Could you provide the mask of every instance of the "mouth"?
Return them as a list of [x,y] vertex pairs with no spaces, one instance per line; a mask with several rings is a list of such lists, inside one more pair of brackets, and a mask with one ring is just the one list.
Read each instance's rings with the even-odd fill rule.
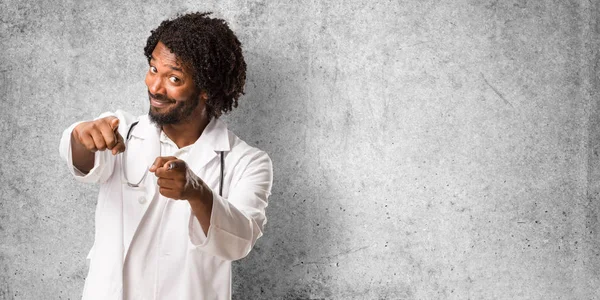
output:
[[155,97],[151,94],[149,94],[149,98],[150,100],[151,106],[158,108],[163,108],[175,103],[175,101],[165,100],[159,99]]

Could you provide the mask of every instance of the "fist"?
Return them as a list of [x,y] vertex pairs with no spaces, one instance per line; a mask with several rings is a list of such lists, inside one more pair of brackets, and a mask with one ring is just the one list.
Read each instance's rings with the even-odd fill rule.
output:
[[125,151],[125,144],[122,136],[117,131],[119,123],[119,119],[113,116],[102,118],[94,121],[84,122],[75,127],[72,134],[74,139],[88,150],[92,152],[103,151],[107,149],[111,150],[113,155],[115,155],[121,152]]
[[[154,172],[158,179],[157,182],[160,194],[168,198],[182,200],[200,200],[207,196],[206,192],[210,190],[200,178],[191,171],[186,162],[175,157],[158,157],[148,171]],[[212,194],[210,196],[212,200]]]

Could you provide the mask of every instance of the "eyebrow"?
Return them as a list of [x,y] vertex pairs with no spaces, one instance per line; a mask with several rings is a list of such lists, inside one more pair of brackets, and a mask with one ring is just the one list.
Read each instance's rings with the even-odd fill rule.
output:
[[[168,65],[170,69],[181,72],[183,73],[183,69],[175,66],[169,65]],[[155,56],[151,56],[151,62],[152,60],[156,61],[157,60],[153,57]]]
[[169,67],[173,70],[178,71],[183,73],[183,69],[173,66],[169,65]]

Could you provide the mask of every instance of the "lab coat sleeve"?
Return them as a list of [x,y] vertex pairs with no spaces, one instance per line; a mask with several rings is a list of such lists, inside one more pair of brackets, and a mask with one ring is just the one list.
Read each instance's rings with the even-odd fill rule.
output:
[[[67,128],[62,135],[59,148],[60,156],[66,161],[68,170],[78,181],[88,183],[104,183],[112,174],[114,167],[115,158],[110,151],[99,151],[95,152],[94,165],[92,169],[86,174],[77,169],[73,164],[72,158],[71,135],[74,128],[82,122],[76,122]],[[109,116],[115,116],[119,118],[121,124],[125,125],[124,118],[125,118],[122,111],[118,111],[115,113],[107,112],[100,115],[97,119],[103,118]],[[123,128],[120,124],[119,129],[120,134]]]
[[246,256],[250,251],[258,238],[262,235],[263,227],[266,223],[265,209],[271,191],[273,176],[272,163],[268,155],[260,150],[251,160],[243,172],[241,178],[230,190],[228,199],[219,196],[217,191],[213,191],[213,204],[210,225],[207,235],[205,236],[201,226],[193,214],[190,219],[190,242],[197,249],[227,260],[237,260]]

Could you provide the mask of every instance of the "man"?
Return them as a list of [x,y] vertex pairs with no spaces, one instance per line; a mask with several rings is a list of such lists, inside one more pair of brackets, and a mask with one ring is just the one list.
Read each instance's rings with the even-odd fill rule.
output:
[[145,80],[148,90],[150,109],[147,115],[136,117],[124,112],[107,113],[92,121],[76,123],[64,131],[59,150],[77,181],[101,183],[95,217],[96,227],[94,244],[88,256],[90,263],[83,294],[83,299],[231,299],[231,261],[245,257],[261,234],[266,221],[265,211],[272,184],[272,167],[270,159],[265,152],[249,146],[227,130],[226,125],[217,118],[236,107],[244,86],[246,66],[239,41],[223,20],[210,18],[208,13],[193,13],[162,22],[151,34],[144,49],[149,65]]

